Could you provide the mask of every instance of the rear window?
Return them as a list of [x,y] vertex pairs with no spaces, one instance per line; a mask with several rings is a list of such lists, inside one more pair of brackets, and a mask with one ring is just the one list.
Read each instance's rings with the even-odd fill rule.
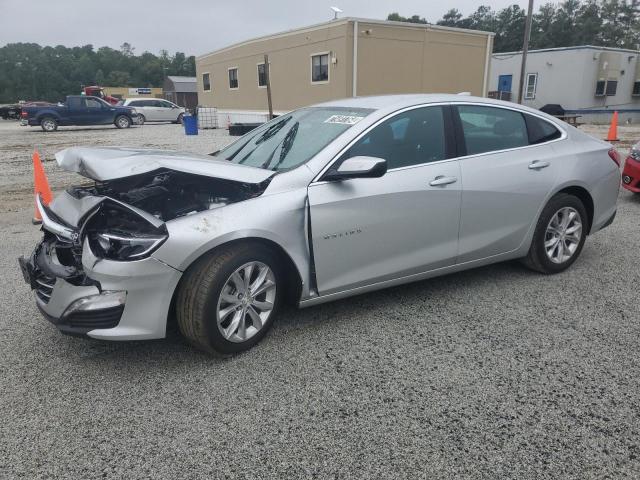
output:
[[529,144],[538,144],[550,141],[561,137],[561,132],[553,125],[551,123],[533,115],[524,114],[528,132]]

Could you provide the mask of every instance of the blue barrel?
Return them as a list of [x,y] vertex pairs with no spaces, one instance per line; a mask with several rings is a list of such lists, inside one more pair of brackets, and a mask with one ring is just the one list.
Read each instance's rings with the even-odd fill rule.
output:
[[187,135],[198,135],[197,116],[185,115],[183,117],[183,123],[186,136]]

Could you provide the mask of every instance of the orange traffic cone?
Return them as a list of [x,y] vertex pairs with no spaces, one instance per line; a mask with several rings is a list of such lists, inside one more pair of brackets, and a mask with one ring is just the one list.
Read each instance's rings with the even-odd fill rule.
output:
[[[38,152],[35,148],[32,156],[34,175],[34,192],[36,196],[40,195],[41,200],[44,205],[48,205],[52,199],[52,193]],[[38,224],[42,222],[42,217],[36,203],[34,217],[31,222],[34,224]]]
[[618,116],[618,112],[614,111],[612,119],[606,141],[619,141],[617,134]]

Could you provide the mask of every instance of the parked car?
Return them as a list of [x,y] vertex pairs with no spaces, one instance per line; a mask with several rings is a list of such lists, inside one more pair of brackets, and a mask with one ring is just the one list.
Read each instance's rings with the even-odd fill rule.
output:
[[81,125],[102,125],[113,124],[118,128],[128,128],[139,120],[135,109],[128,107],[111,105],[99,98],[81,95],[75,95],[66,97],[66,102],[62,104],[45,106],[27,106],[22,108],[21,118],[30,126],[39,126],[46,132],[51,132],[57,130],[58,126]]
[[68,188],[48,206],[36,199],[43,221],[44,237],[29,259],[20,258],[21,268],[43,314],[64,332],[111,340],[163,338],[172,311],[183,334],[197,348],[225,355],[248,349],[263,337],[274,321],[280,304],[286,300],[305,307],[374,290],[511,259],[520,259],[531,269],[548,274],[562,272],[579,257],[587,236],[609,225],[615,217],[620,178],[617,155],[610,145],[536,110],[506,102],[453,95],[410,95],[352,98],[296,110],[272,120],[210,156],[121,148],[70,148],[55,155],[59,166],[94,180],[95,184]]
[[141,122],[163,122],[182,123],[186,109],[166,100],[158,99],[128,98],[123,101],[123,105],[135,108],[141,117]]
[[633,193],[640,194],[640,141],[634,145],[625,161],[622,176],[622,183],[625,188]]

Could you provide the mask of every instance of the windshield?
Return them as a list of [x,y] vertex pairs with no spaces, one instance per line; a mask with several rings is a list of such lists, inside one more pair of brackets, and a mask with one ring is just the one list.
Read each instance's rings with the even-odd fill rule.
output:
[[341,134],[373,111],[372,109],[333,107],[314,107],[297,110],[281,116],[252,131],[221,151],[216,153],[216,157],[226,159],[236,163],[276,171],[292,169],[306,162]]

